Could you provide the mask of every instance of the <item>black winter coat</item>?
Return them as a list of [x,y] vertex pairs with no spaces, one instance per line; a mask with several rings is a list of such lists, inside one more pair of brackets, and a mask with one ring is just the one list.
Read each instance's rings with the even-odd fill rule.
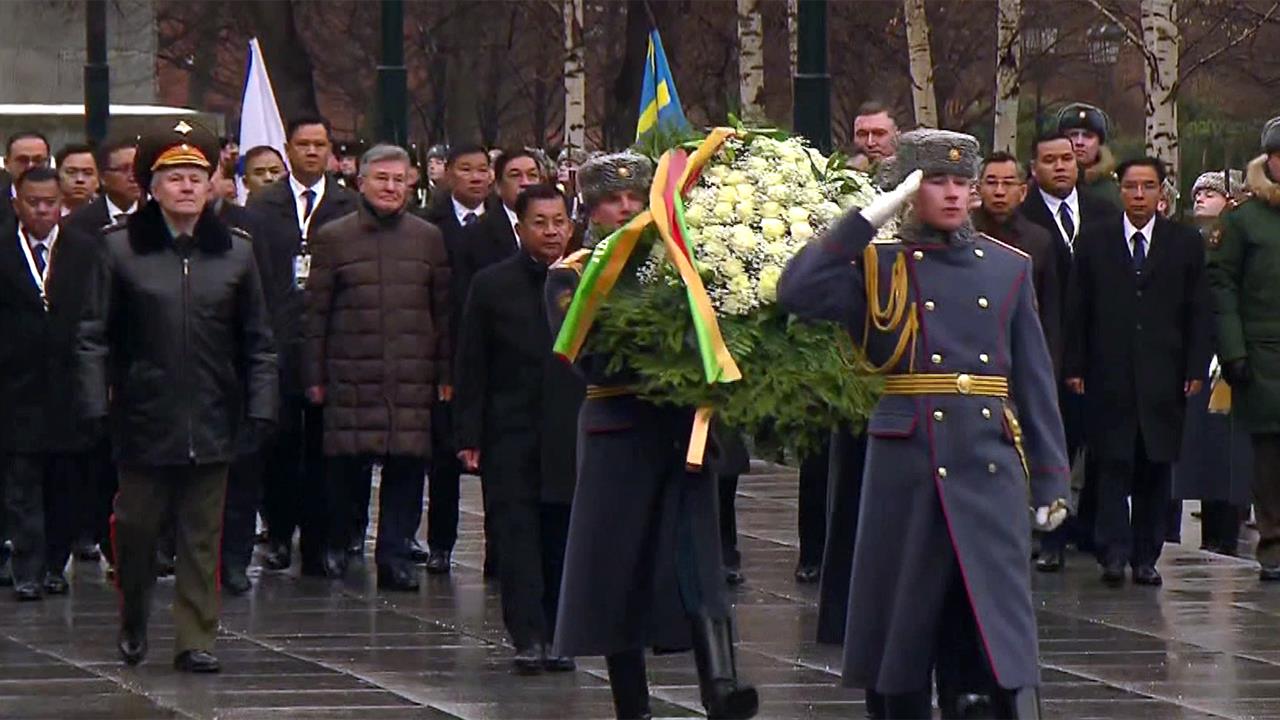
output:
[[117,462],[125,465],[148,466],[225,463],[233,459],[238,428],[244,418],[270,423],[277,419],[278,377],[270,324],[250,239],[241,231],[227,228],[209,208],[200,218],[193,237],[181,243],[172,237],[154,200],[106,234],[92,299],[80,327],[79,370],[87,419],[111,417],[112,445]]
[[553,340],[542,295],[548,268],[522,252],[481,271],[474,279],[463,318],[456,371],[455,412],[458,448],[479,448],[488,498],[500,500],[532,500],[569,504],[574,492],[577,416],[585,394],[585,384],[569,365],[552,354]]
[[46,290],[49,304],[46,310],[17,234],[17,221],[12,219],[0,228],[0,450],[22,453],[71,452],[87,449],[89,441],[76,413],[67,409],[79,406],[75,375],[78,326],[92,283],[98,250],[97,240],[67,227],[61,228],[49,260]]

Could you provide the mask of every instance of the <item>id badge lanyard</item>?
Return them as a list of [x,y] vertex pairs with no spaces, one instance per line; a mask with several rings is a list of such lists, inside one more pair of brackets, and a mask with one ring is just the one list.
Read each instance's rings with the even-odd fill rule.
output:
[[52,245],[56,238],[56,225],[55,230],[45,242],[47,249],[47,256],[44,272],[40,272],[37,267],[33,251],[24,231],[19,231],[18,240],[28,265],[28,269],[37,288],[43,306],[46,312],[49,310],[49,302],[46,290],[47,281],[52,265]]

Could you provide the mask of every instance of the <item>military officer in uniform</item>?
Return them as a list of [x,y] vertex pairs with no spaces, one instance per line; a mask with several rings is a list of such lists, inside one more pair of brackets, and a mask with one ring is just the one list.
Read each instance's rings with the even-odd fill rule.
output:
[[[936,664],[943,717],[972,717],[974,699],[988,698],[995,717],[1038,718],[1037,639],[1028,565],[1032,522],[1045,529],[1064,519],[1068,476],[1063,428],[1057,409],[1054,371],[1036,311],[1031,260],[1026,254],[973,230],[966,211],[978,165],[978,144],[972,136],[947,131],[919,130],[902,135],[892,178],[897,188],[844,219],[792,259],[779,284],[779,303],[797,316],[843,323],[854,338],[863,340],[869,362],[886,376],[884,393],[868,422],[869,443],[849,602],[844,661],[844,683],[866,689],[871,717],[931,718],[930,678]],[[913,202],[893,242],[871,244],[876,229],[909,200]]]
[[1117,162],[1113,154],[1106,144],[1110,128],[1109,118],[1100,108],[1084,103],[1072,103],[1062,108],[1057,117],[1057,130],[1071,140],[1080,170],[1079,187],[1099,200],[1105,201],[1118,211],[1121,207],[1121,197],[1115,175]]
[[122,617],[117,647],[125,663],[136,666],[146,656],[151,594],[156,575],[156,544],[162,525],[170,525],[176,539],[175,668],[188,672],[218,672],[220,665],[212,650],[218,624],[218,558],[228,471],[240,432],[249,424],[253,433],[265,433],[277,418],[278,366],[261,282],[249,234],[224,224],[206,203],[219,149],[215,135],[189,121],[170,122],[143,135],[133,169],[140,187],[148,189],[151,198],[140,210],[106,232],[90,305],[81,324],[78,366],[87,419],[98,425],[110,416],[114,457],[120,474],[111,523]]
[[[703,703],[710,718],[751,718],[758,712],[757,691],[737,680],[732,612],[726,598],[717,517],[717,483],[707,464],[697,473],[685,469],[693,409],[656,405],[639,398],[629,387],[628,372],[608,373],[608,357],[587,353],[577,363],[589,385],[578,428],[578,479],[572,506],[553,653],[562,656],[604,655],[618,719],[650,718],[644,647],[694,650]],[[653,170],[648,159],[630,152],[600,157],[585,164],[577,177],[593,220],[588,235],[601,240],[643,207],[635,200],[646,196]],[[587,252],[581,251],[549,271],[547,281],[548,315],[554,331],[559,331]],[[630,262],[640,262],[647,253],[637,249]]]

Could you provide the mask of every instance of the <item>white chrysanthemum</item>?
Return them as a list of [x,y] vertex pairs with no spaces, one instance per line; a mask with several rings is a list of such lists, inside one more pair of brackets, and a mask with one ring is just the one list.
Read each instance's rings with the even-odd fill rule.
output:
[[765,218],[761,224],[761,229],[763,237],[769,240],[776,240],[781,238],[787,233],[787,225],[782,220],[775,218]]
[[724,221],[730,221],[734,219],[735,213],[733,205],[731,201],[720,201],[713,207],[713,214],[717,220]]
[[813,217],[820,223],[824,225],[839,217],[841,213],[841,209],[836,203],[829,201],[823,201],[815,206],[812,211]]
[[789,203],[795,195],[795,189],[789,184],[781,183],[769,185],[766,191],[767,196],[772,200],[781,203]]
[[724,184],[719,190],[717,194],[717,203],[726,203],[731,205],[738,200],[738,196],[735,185],[729,184]]
[[745,225],[736,225],[731,229],[730,247],[739,253],[745,255],[756,249],[759,244],[759,239],[756,233],[749,227]]
[[702,205],[695,204],[686,208],[684,215],[686,224],[691,228],[701,228],[706,219],[706,211]]
[[780,218],[782,214],[782,207],[779,203],[772,201],[767,201],[761,206],[760,215],[765,218]]
[[800,206],[796,206],[788,209],[787,218],[790,223],[796,223],[807,222],[810,217],[810,213],[808,209]]
[[792,223],[790,227],[790,234],[794,239],[802,241],[807,241],[814,235],[814,231],[811,225],[807,222],[798,222]]
[[744,223],[752,223],[757,219],[755,204],[750,201],[740,201],[735,207],[738,220]]
[[757,288],[760,299],[766,303],[774,303],[777,299],[777,288],[781,273],[781,269],[774,266],[764,268],[760,271]]

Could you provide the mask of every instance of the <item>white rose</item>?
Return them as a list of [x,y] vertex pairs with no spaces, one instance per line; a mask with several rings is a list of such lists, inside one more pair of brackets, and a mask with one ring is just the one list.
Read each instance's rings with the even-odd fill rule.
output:
[[761,228],[763,237],[769,240],[777,240],[782,238],[787,232],[787,225],[779,219],[775,218],[765,218],[761,224]]
[[793,195],[793,191],[791,187],[783,182],[769,185],[766,193],[769,198],[780,203],[789,203]]
[[756,218],[756,210],[753,202],[747,201],[740,201],[735,207],[738,219],[744,223],[752,223]]
[[747,182],[748,178],[742,171],[736,170],[731,170],[725,178],[725,185],[739,185]]
[[790,229],[790,234],[794,239],[802,241],[807,241],[814,235],[814,231],[811,225],[806,222],[796,222],[791,224]]
[[749,183],[743,183],[735,186],[735,190],[738,200],[753,200],[757,189]]
[[797,207],[791,207],[788,211],[787,218],[789,222],[794,224],[808,221],[810,217],[810,212],[803,207]]
[[729,172],[727,166],[716,164],[710,167],[705,173],[710,177],[718,179],[723,179]]
[[774,303],[777,299],[777,286],[780,279],[781,269],[774,266],[768,266],[761,269],[757,289],[761,300],[767,303]]
[[717,203],[727,203],[732,204],[738,199],[737,194],[733,185],[727,184],[720,188],[717,194]]
[[737,225],[732,228],[730,242],[731,247],[742,254],[748,253],[754,249],[758,244],[758,238],[755,232],[745,225]]
[[778,202],[768,201],[762,205],[760,212],[761,216],[765,218],[779,218],[782,214],[782,207]]
[[722,221],[731,221],[734,217],[734,208],[731,202],[721,201],[714,206],[713,213],[716,218]]
[[728,249],[724,244],[717,240],[708,239],[696,247],[696,251],[709,262],[713,262],[728,256]]

